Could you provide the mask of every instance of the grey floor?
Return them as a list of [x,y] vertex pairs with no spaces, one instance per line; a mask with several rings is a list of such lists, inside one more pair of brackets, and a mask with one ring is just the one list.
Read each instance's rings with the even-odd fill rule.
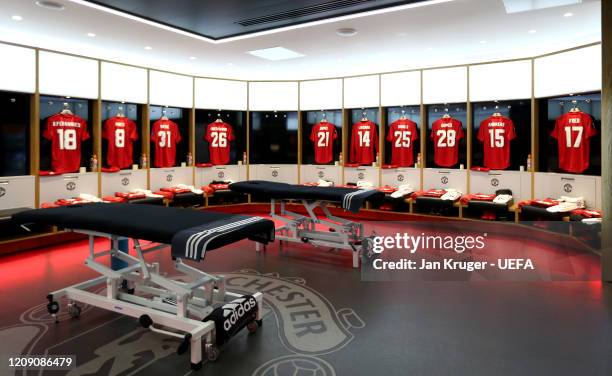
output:
[[[96,309],[87,309],[78,320],[63,316],[59,324],[53,323],[46,314],[44,298],[48,290],[65,286],[83,279],[87,272],[69,272],[84,268],[69,255],[53,258],[53,251],[1,262],[0,273],[8,268],[28,270],[28,261],[37,267],[28,278],[16,276],[0,294],[1,314],[0,353],[59,354],[77,354],[78,368],[68,372],[56,372],[48,374],[91,375],[182,375],[187,374],[285,376],[374,375],[612,375],[612,286],[593,282],[361,282],[360,272],[351,268],[349,253],[332,253],[300,246],[280,251],[273,245],[263,254],[255,254],[252,243],[242,242],[231,248],[209,253],[199,268],[225,274],[229,285],[240,291],[262,290],[266,296],[264,327],[254,335],[240,334],[228,344],[217,362],[204,364],[202,371],[190,372],[187,355],[176,356],[176,342],[140,328],[134,320]],[[167,265],[170,254],[166,251],[156,257]]]

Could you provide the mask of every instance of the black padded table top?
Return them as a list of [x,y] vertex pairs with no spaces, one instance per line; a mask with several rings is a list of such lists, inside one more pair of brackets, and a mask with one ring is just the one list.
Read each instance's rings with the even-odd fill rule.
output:
[[[56,226],[69,229],[92,231],[136,239],[142,239],[172,245],[172,254],[176,257],[184,257],[198,261],[204,256],[205,252],[246,238],[266,243],[274,239],[274,222],[258,217],[199,211],[186,209],[161,207],[152,205],[101,204],[103,203],[29,210],[14,214],[12,217],[15,222],[22,224],[31,223]],[[193,244],[193,236],[202,241]],[[197,252],[192,248],[197,247]]]
[[6,221],[11,220],[12,215],[24,211],[31,210],[31,208],[19,207],[20,208],[16,208],[6,209],[0,210],[0,221]]
[[290,199],[313,200],[335,202],[342,203],[342,207],[353,212],[358,212],[365,201],[383,201],[385,194],[377,190],[372,189],[368,190],[354,188],[336,187],[324,187],[296,185],[266,181],[254,180],[230,184],[229,188],[235,192],[261,195],[271,199]]

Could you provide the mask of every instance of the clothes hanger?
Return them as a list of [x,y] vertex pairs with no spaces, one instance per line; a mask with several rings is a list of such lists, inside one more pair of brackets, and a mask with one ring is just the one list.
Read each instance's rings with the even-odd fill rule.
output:
[[118,117],[125,117],[124,113],[123,112],[123,108],[124,107],[120,106],[118,107],[118,111],[116,115]]
[[572,100],[573,107],[570,110],[571,113],[581,112],[581,110],[579,106],[578,105],[578,101],[576,100]]
[[322,117],[321,122],[322,122],[326,123],[327,121],[326,116],[326,112],[322,111]]
[[451,118],[451,117],[449,113],[449,109],[447,108],[444,109],[445,113],[442,117],[443,119],[447,119]]
[[367,118],[367,113],[368,112],[364,111],[362,113],[362,118],[361,120],[362,122],[369,121],[368,116]]
[[162,110],[162,115],[161,120],[169,120],[169,119],[166,114],[166,110]]
[[502,117],[502,115],[499,111],[499,105],[496,105],[495,108],[495,112],[491,115],[494,117]]
[[69,103],[65,102],[66,103],[63,103],[64,108],[62,109],[61,114],[64,115],[73,115],[72,111],[69,108]]
[[[220,123],[224,122],[223,121],[222,118],[222,114],[219,112],[218,114],[217,112],[217,117],[215,121],[215,122]],[[222,110],[218,110],[220,111]]]
[[401,110],[401,114],[400,118],[401,120],[405,120],[406,119],[405,110],[403,109]]

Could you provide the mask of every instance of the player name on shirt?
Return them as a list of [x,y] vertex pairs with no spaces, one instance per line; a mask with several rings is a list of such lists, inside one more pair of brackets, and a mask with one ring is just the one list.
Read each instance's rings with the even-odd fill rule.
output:
[[57,120],[53,120],[55,121],[51,121],[51,126],[54,127],[75,127],[80,128],[82,125],[82,123],[77,121],[71,121]]

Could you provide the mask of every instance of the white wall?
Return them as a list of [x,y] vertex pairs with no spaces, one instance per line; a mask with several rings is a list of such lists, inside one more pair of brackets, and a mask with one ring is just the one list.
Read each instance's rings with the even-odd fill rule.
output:
[[79,98],[98,99],[98,61],[56,53],[41,51],[39,54],[39,88],[41,94],[78,97]]
[[0,60],[0,90],[13,91],[28,93],[35,93],[36,61],[35,50],[27,48],[18,47],[4,44],[0,44],[0,56],[5,57]]

